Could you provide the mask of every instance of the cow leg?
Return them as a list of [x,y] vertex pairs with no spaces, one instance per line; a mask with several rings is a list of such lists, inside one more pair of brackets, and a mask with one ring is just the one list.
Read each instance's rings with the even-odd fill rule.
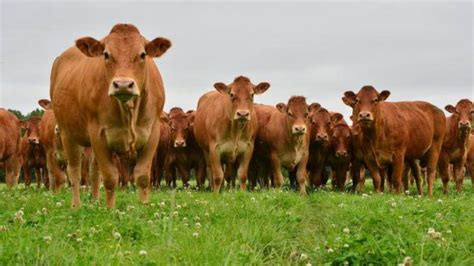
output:
[[271,157],[271,165],[272,171],[273,181],[275,188],[279,188],[278,189],[282,187],[284,180],[281,170],[281,164],[277,154],[273,152],[270,157]]
[[222,183],[224,176],[223,168],[222,165],[220,157],[217,150],[217,145],[213,144],[215,145],[210,145],[211,147],[209,154],[209,161],[211,169],[212,175],[212,189],[215,193],[219,193]]
[[99,167],[96,159],[94,153],[92,153],[89,164],[89,173],[91,185],[91,188],[92,200],[97,201],[99,201],[100,197],[100,178]]
[[306,185],[307,173],[307,169],[308,155],[306,154],[297,166],[297,168],[296,177],[300,193],[305,195],[306,193]]
[[409,163],[411,170],[412,173],[416,183],[418,194],[421,195],[423,194],[422,180],[421,173],[421,169],[420,164],[413,160],[412,159]]
[[252,158],[253,152],[253,147],[249,148],[248,148],[242,156],[241,161],[240,159],[240,164],[237,170],[237,176],[239,177],[240,181],[240,185],[241,191],[246,191],[247,189],[247,177],[249,169],[250,162]]
[[353,162],[350,169],[351,174],[352,178],[352,191],[353,193],[357,191],[359,192],[363,192],[357,187],[361,188],[359,184],[362,184],[361,179],[361,164],[357,162]]
[[409,184],[410,169],[407,163],[404,167],[403,174],[402,173],[403,185],[403,189],[404,191],[408,191],[410,189]]
[[[443,154],[439,157],[438,164],[441,178],[443,183],[443,192],[444,194],[448,194],[448,187],[450,178],[449,163],[449,159],[447,155]],[[430,180],[429,169],[428,171],[428,193],[431,198],[432,194],[432,188],[434,180]]]
[[41,169],[42,175],[44,179],[44,184],[47,190],[48,189],[50,188],[50,186],[49,173],[46,166],[43,166]]
[[18,162],[17,162],[15,157],[13,156],[14,157],[8,159],[5,163],[5,178],[8,190],[9,189],[10,189],[16,185],[16,172],[19,167],[18,166]]
[[67,170],[68,176],[71,182],[72,192],[72,197],[71,208],[79,208],[81,204],[80,195],[80,188],[81,166],[81,150],[80,146],[70,141],[66,134],[61,134],[64,150],[68,159]]
[[205,162],[203,161],[199,161],[197,167],[196,175],[196,179],[197,187],[200,189],[198,190],[203,190],[205,186],[206,167]]
[[25,186],[28,187],[31,185],[31,174],[30,167],[28,167],[27,162],[27,160],[26,159],[23,165],[23,169],[24,177]]
[[333,176],[334,176],[333,180],[335,179],[336,182],[334,183],[338,186],[336,186],[339,191],[344,191],[346,178],[346,173],[347,173],[346,169],[347,168],[342,165],[337,165],[337,166],[332,168]]
[[40,189],[42,180],[42,176],[41,171],[39,167],[35,167],[34,170],[37,186],[37,189]]
[[60,189],[61,186],[64,181],[63,176],[62,178],[62,173],[54,156],[54,151],[51,150],[46,153],[47,161],[47,168],[49,173],[50,179],[50,189],[53,193],[57,193]]
[[374,191],[377,193],[383,192],[381,190],[382,177],[378,166],[371,163],[368,164],[367,163],[367,168],[368,168],[372,176],[373,180]]
[[297,189],[296,170],[297,169],[293,169],[289,171],[288,170],[289,182],[291,188],[296,190]]
[[472,162],[468,162],[467,169],[471,179],[471,183],[474,189],[474,163]]
[[177,167],[180,175],[182,179],[183,185],[184,188],[188,188],[189,186],[190,175],[189,171],[186,166],[181,163],[182,164],[178,164]]
[[465,174],[463,170],[464,170],[465,160],[461,160],[461,162],[457,163],[453,166],[454,170],[454,176],[456,184],[456,190],[458,193],[462,191],[462,187],[464,178],[464,174]]
[[392,175],[391,173],[392,178],[391,179],[393,183],[394,187],[395,193],[399,194],[401,192],[402,182],[402,176],[404,168],[404,154],[395,154],[394,157],[392,164]]

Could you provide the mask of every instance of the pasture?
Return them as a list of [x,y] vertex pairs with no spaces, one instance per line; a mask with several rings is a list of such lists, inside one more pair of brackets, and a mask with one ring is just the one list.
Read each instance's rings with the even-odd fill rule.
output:
[[68,187],[58,194],[21,185],[11,190],[0,187],[0,265],[110,265],[153,265],[176,264],[194,265],[277,264],[317,265],[328,264],[344,265],[373,264],[395,265],[401,263],[419,265],[474,265],[474,193],[470,181],[465,181],[463,193],[456,194],[452,183],[448,197],[442,194],[441,181],[437,179],[433,198],[418,197],[414,187],[407,195],[381,194],[372,194],[371,180],[367,181],[366,194],[357,194],[333,192],[329,189],[310,192],[307,197],[288,190],[259,190],[252,192],[230,191],[226,189],[220,195],[192,190],[173,190],[165,189],[151,193],[150,203],[144,206],[138,202],[135,190],[117,191],[117,209],[105,209],[103,189],[100,203],[92,203],[88,193],[82,193],[83,207],[78,210],[71,209],[71,193]]

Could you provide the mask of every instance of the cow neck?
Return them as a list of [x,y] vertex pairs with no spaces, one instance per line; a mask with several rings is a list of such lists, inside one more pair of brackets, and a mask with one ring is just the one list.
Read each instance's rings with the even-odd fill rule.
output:
[[362,145],[362,150],[364,151],[364,155],[365,154],[371,153],[374,158],[377,167],[381,169],[381,165],[378,159],[378,156],[375,147],[377,146],[378,142],[379,130],[378,132],[377,128],[382,128],[382,124],[383,124],[382,118],[378,117],[380,118],[376,120],[371,128],[366,128],[361,126],[363,141],[363,143],[368,143],[368,145],[367,145],[369,149],[367,152],[365,145]]
[[127,137],[125,141],[127,141],[126,146],[126,152],[130,159],[136,157],[136,138],[137,140],[136,131],[136,127],[139,108],[141,102],[146,95],[143,95],[130,100],[124,103],[119,101],[118,102],[122,124],[126,126],[127,130]]
[[448,134],[453,137],[452,139],[448,139],[448,145],[452,147],[458,147],[461,149],[461,153],[464,153],[468,148],[469,141],[470,131],[461,131],[458,126],[459,122],[459,120],[453,115],[449,118],[450,122],[450,126]]

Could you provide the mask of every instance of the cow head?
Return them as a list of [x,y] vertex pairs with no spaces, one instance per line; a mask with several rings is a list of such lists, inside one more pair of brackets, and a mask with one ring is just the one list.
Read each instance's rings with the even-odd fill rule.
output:
[[330,131],[331,123],[331,116],[329,112],[324,108],[319,108],[318,110],[310,112],[310,117],[309,117],[311,129],[311,140],[321,144],[328,144],[329,142]]
[[28,143],[32,145],[36,145],[40,144],[39,133],[41,117],[31,117],[31,118],[24,122],[22,126],[25,130],[26,136]]
[[262,82],[257,85],[252,84],[248,78],[243,76],[240,76],[234,79],[233,83],[227,85],[221,82],[214,84],[214,88],[221,93],[228,95],[232,104],[232,110],[233,120],[241,122],[249,121],[251,117],[251,112],[253,111],[253,107],[254,95],[258,95],[264,93],[270,86],[270,84],[266,82]]
[[374,87],[370,86],[363,86],[360,90],[356,95],[353,91],[346,91],[342,99],[345,104],[349,106],[353,109],[353,120],[360,122],[362,127],[368,127],[372,126],[374,122],[377,118],[379,107],[379,103],[386,100],[390,96],[390,91],[386,90],[379,93]]
[[297,135],[297,136],[306,134],[308,130],[307,127],[307,119],[309,115],[309,108],[306,102],[305,97],[301,96],[294,96],[289,99],[287,104],[282,103],[278,103],[276,106],[279,111],[286,114],[288,123],[289,129],[293,135]]
[[147,61],[152,62],[152,58],[162,56],[171,46],[171,42],[167,39],[159,37],[151,41],[146,40],[140,33],[136,27],[130,24],[117,24],[112,29],[109,35],[99,41],[90,37],[86,37],[76,40],[76,46],[85,56],[99,58],[105,66],[105,77],[109,86],[108,95],[114,97],[122,102],[126,102],[132,98],[140,96],[144,89],[146,83],[147,67]]
[[169,123],[171,130],[171,138],[173,141],[173,146],[176,148],[183,148],[187,145],[186,141],[190,133],[191,123],[188,114],[184,113],[182,109],[178,107],[175,107],[170,110],[168,117],[169,117]]
[[334,151],[336,157],[341,158],[347,158],[349,154],[351,139],[351,130],[347,124],[346,124],[342,118],[342,115],[338,113],[331,114],[332,129],[331,127],[332,134],[331,139],[331,145]]
[[466,99],[462,99],[457,103],[455,107],[451,105],[447,105],[445,106],[445,110],[452,114],[455,118],[457,122],[458,129],[464,132],[464,131],[468,133],[470,132],[471,128],[471,121],[473,110],[473,104],[470,100]]

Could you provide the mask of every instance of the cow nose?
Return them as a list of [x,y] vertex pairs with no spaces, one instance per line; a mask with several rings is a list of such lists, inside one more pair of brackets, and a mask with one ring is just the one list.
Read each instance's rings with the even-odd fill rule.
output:
[[39,144],[39,139],[35,137],[30,137],[29,139],[28,137],[28,142],[31,144]]
[[250,116],[250,112],[246,110],[239,110],[238,112],[237,110],[237,116],[240,118],[244,118],[246,119]]
[[316,139],[320,141],[327,141],[329,138],[327,133],[320,133],[316,135]]
[[183,140],[176,140],[175,143],[175,147],[184,147],[186,146],[186,142]]
[[471,126],[471,125],[470,121],[460,121],[459,124],[459,128],[470,128]]
[[361,120],[372,120],[372,116],[370,112],[360,112],[358,116],[358,119]]
[[347,151],[345,150],[340,150],[336,152],[336,156],[339,157],[346,157],[347,155]]
[[114,82],[113,80],[113,85],[116,90],[125,90],[132,89],[134,85],[134,81],[132,80],[115,80]]
[[294,132],[299,133],[305,133],[306,131],[306,127],[304,126],[295,126],[294,128]]

